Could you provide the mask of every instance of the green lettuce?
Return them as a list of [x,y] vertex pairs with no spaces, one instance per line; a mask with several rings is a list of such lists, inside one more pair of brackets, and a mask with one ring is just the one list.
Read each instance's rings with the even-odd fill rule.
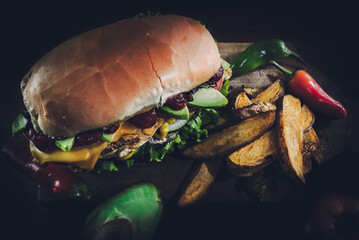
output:
[[100,160],[96,163],[95,167],[95,171],[98,173],[100,173],[104,171],[111,171],[109,172],[115,171],[119,171],[119,169],[112,160],[108,159],[104,159],[106,160]]
[[[174,139],[164,144],[160,145],[150,145],[146,144],[143,148],[141,158],[149,157],[150,161],[162,161],[164,157],[168,154],[172,153],[177,150],[181,150],[185,148],[190,144],[194,142],[200,142],[204,138],[208,136],[208,132],[205,127],[212,124],[216,125],[219,119],[219,115],[217,111],[213,109],[202,109],[194,119],[187,125],[182,128]],[[146,152],[150,154],[146,156]]]
[[[185,148],[189,145],[196,142],[200,142],[209,135],[206,126],[211,125],[217,125],[219,118],[219,114],[216,110],[212,109],[202,109],[187,125],[182,128],[174,139],[166,143],[162,144],[154,145],[146,144],[141,147],[135,155],[131,159],[126,161],[127,168],[133,166],[133,161],[140,160],[147,161],[149,158],[149,161],[155,161],[159,162],[163,160],[166,155]],[[101,160],[96,165],[96,169],[99,174],[103,171],[118,171],[122,167],[109,160]]]
[[221,93],[226,97],[228,95],[229,91],[229,80],[227,79],[225,80],[224,80],[223,84],[220,90]]

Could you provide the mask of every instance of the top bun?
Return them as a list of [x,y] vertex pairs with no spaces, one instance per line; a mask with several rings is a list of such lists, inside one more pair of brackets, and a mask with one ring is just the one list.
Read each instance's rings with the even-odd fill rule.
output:
[[43,56],[31,69],[23,79],[21,85],[25,107],[29,111],[34,127],[38,131],[50,136],[73,136],[78,133],[108,125],[120,121],[124,121],[137,114],[147,111],[164,103],[166,99],[179,93],[188,91],[211,78],[220,68],[220,57],[218,48],[213,38],[206,28],[193,19],[174,15],[161,16],[122,20],[113,24],[98,28],[75,37],[61,44]]

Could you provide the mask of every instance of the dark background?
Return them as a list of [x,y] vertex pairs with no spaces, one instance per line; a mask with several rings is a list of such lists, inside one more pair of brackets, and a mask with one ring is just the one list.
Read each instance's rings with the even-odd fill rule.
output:
[[[72,3],[61,1],[49,1],[41,3],[31,1],[2,3],[0,15],[1,47],[0,55],[1,107],[1,147],[7,142],[11,133],[11,123],[21,109],[22,103],[19,86],[22,77],[32,65],[47,51],[76,34],[125,18],[130,18],[141,12],[153,11],[165,14],[170,13],[188,16],[201,21],[219,42],[246,42],[275,37],[292,43],[305,59],[332,80],[351,104],[351,111],[354,118],[358,112],[355,105],[358,101],[357,84],[358,77],[356,71],[358,55],[357,28],[357,15],[356,6],[343,1],[317,2],[316,1],[225,1],[187,2],[181,1],[157,2],[117,1],[116,3],[103,1],[93,2],[88,1]],[[159,234],[159,238],[190,238],[198,237],[208,239],[226,237],[235,234],[239,238],[251,236],[255,239],[265,236],[281,238],[289,235],[293,239],[302,239],[303,229],[308,203],[287,203],[285,204],[263,204],[252,206],[253,211],[249,212],[233,205],[209,206],[191,208],[181,211],[196,216],[189,221],[184,221],[170,215],[166,217]],[[56,222],[48,213],[45,207],[39,206],[36,201],[36,186],[11,169],[1,158],[1,167],[5,170],[1,174],[1,208],[4,214],[0,216],[4,233],[10,233],[16,239],[21,236],[55,239],[67,236],[68,232],[60,226],[48,226]],[[358,182],[358,145],[350,141],[348,150],[338,155],[336,160],[323,166],[319,172],[320,180],[313,183],[315,196],[328,192],[343,193],[357,196],[355,189]],[[56,216],[64,220],[74,218],[68,211],[56,212]],[[350,138],[355,139],[357,130],[353,130]]]

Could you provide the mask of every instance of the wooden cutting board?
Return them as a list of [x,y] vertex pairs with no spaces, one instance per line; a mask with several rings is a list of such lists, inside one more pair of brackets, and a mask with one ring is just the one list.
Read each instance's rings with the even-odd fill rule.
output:
[[[147,181],[155,183],[158,186],[165,201],[169,201],[176,197],[177,190],[185,181],[187,173],[198,163],[190,159],[184,159],[180,156],[168,156],[160,163],[154,163],[154,162],[136,165],[127,169],[123,169],[119,172],[98,174],[94,173],[79,173],[79,177],[88,184],[88,190],[93,201],[100,202],[114,194],[131,185],[140,182]],[[231,175],[223,164],[216,181],[212,185],[205,196],[198,202],[236,202],[241,203],[259,200],[264,202],[277,201],[288,201],[302,199],[307,193],[307,185],[293,181],[280,170],[277,164],[272,164],[259,173],[249,178],[239,178]],[[314,127],[322,143],[328,146],[324,154],[324,161],[331,159],[341,152],[345,150],[349,131],[349,120],[330,120],[325,117],[316,114],[316,122]],[[284,75],[276,68],[271,66],[266,66],[257,69],[241,77],[233,78],[230,82],[231,90],[242,86],[249,87],[266,87],[279,78],[284,79]],[[291,70],[298,68],[303,68],[309,72],[322,86],[327,92],[345,104],[345,100],[342,96],[340,92],[330,80],[309,64],[305,66],[290,57],[281,62],[281,64]],[[229,62],[237,55],[248,47],[252,43],[219,43],[219,49],[222,58]],[[40,191],[40,201],[45,202],[52,200]],[[295,51],[294,47],[289,44],[290,48]]]

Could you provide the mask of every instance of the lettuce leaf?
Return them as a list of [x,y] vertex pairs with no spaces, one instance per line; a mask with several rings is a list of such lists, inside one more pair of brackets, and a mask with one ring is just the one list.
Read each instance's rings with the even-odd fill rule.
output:
[[208,136],[208,132],[205,127],[211,124],[217,124],[219,119],[219,115],[217,111],[213,109],[202,109],[196,117],[187,125],[182,128],[174,139],[164,144],[160,145],[155,145],[151,146],[147,144],[144,147],[141,152],[142,152],[141,158],[146,158],[146,152],[149,153],[149,157],[150,161],[162,161],[164,157],[168,154],[172,153],[177,150],[181,150],[185,148],[190,144],[194,142],[200,142],[204,138]]
[[108,159],[103,159],[105,160],[100,160],[96,163],[95,167],[95,171],[98,173],[100,173],[104,171],[111,171],[109,172],[115,171],[119,171],[118,167],[115,164],[112,160]]
[[[146,144],[142,146],[134,156],[130,159],[126,161],[127,167],[131,167],[134,163],[134,161],[139,160],[148,161],[146,160],[159,162],[163,160],[166,155],[174,152],[178,150],[182,150],[191,144],[197,142],[201,142],[204,138],[208,136],[208,132],[205,127],[212,124],[217,125],[219,118],[219,114],[216,110],[212,109],[202,109],[189,123],[182,128],[174,139],[166,143],[159,145],[154,145]],[[100,173],[104,171],[120,171],[120,168],[122,168],[121,162],[115,161],[114,162],[110,159],[102,160],[97,163],[95,167],[96,172]]]
[[228,88],[229,90],[229,80],[227,79],[225,80],[224,80],[223,84],[220,90],[221,93],[226,97],[228,95],[229,91]]

